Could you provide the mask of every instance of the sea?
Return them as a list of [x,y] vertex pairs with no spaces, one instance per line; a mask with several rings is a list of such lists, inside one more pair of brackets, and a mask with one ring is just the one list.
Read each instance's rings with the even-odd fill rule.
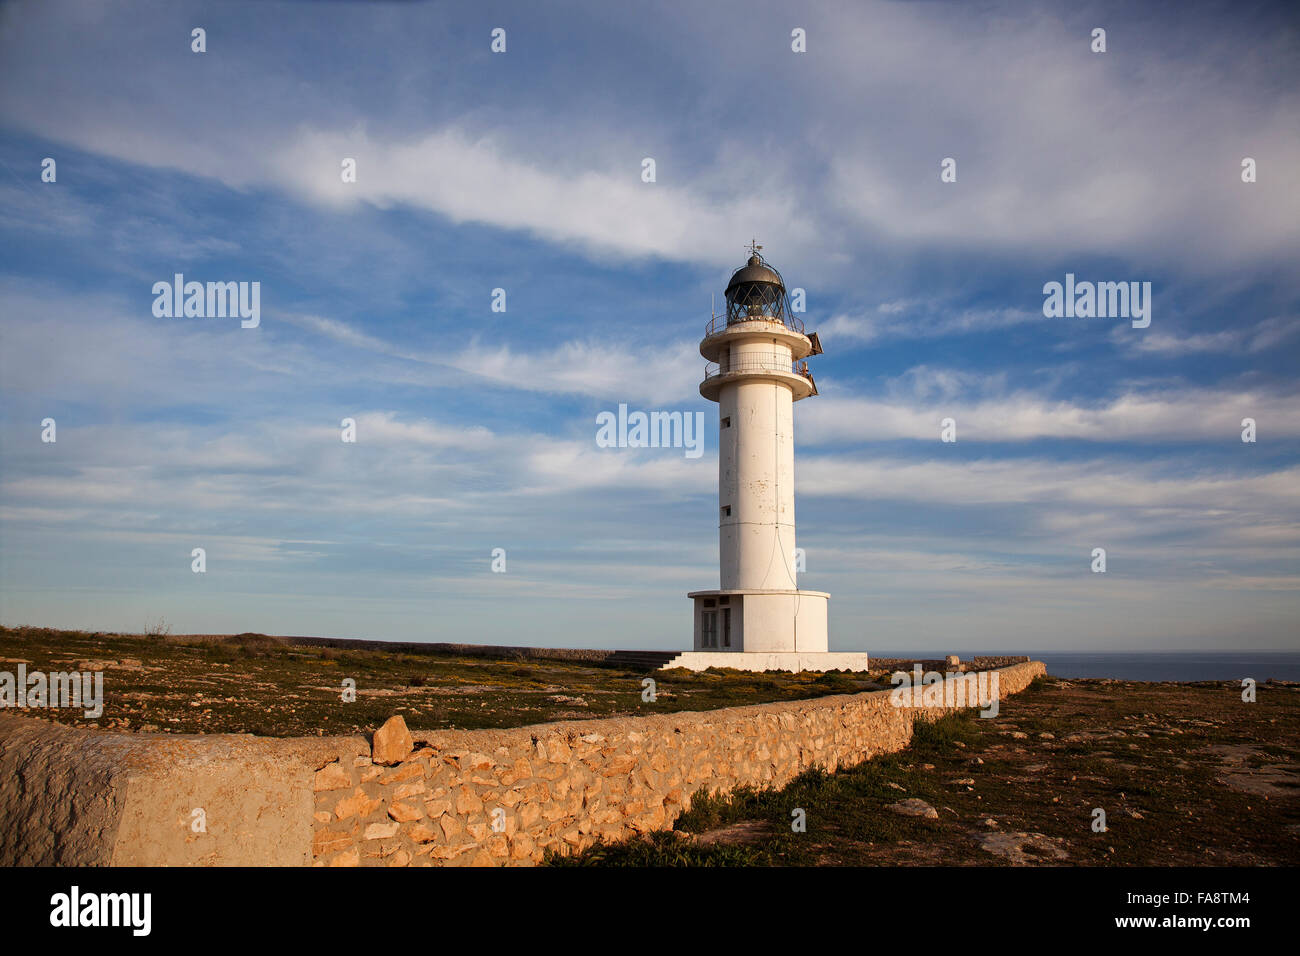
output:
[[[1045,661],[1049,675],[1065,678],[1108,678],[1147,681],[1179,681],[1238,680],[1248,677],[1260,682],[1270,679],[1300,681],[1300,652],[1187,652],[1073,653],[1045,650],[1041,651],[979,651],[978,656],[1029,655],[1031,659]],[[920,654],[914,650],[906,652],[882,651],[875,653],[879,657],[944,657],[944,653]],[[963,651],[959,654],[964,660],[977,654]]]

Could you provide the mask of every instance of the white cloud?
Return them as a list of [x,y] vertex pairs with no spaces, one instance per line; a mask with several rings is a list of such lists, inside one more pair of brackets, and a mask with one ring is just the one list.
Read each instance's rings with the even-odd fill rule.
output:
[[1300,506],[1300,465],[1257,474],[1206,471],[1183,477],[1171,477],[1152,466],[1130,465],[1103,458],[1080,461],[1029,459],[957,461],[952,462],[805,456],[798,467],[798,494],[875,501],[909,501],[961,506],[996,504],[1056,506],[1073,513],[1083,509],[1178,509],[1189,513],[1250,514],[1269,516],[1268,525],[1283,515],[1289,523]]
[[838,313],[815,329],[828,349],[838,349],[842,343],[865,344],[879,341],[938,338],[955,335],[999,330],[1017,325],[1044,320],[1040,311],[1010,308],[996,309],[947,309],[940,303],[913,302],[908,304],[893,302],[878,306],[874,315]]
[[[381,208],[402,204],[438,213],[455,222],[472,222],[525,231],[551,241],[576,243],[591,251],[728,264],[737,259],[733,238],[736,223],[771,235],[779,232],[787,243],[798,244],[813,238],[785,190],[755,190],[752,183],[715,192],[665,172],[654,184],[641,182],[641,155],[627,155],[617,169],[571,162],[552,166],[535,154],[515,152],[505,143],[450,126],[410,141],[378,141],[359,128],[348,131],[303,129],[279,144],[269,162],[269,173],[278,184],[320,202],[335,204],[365,201]],[[339,174],[340,156],[357,158],[359,172],[356,183],[343,183]]]
[[[997,7],[973,9],[873,2],[810,11],[817,49],[758,112],[791,117],[777,137],[760,128],[745,62],[769,20],[760,14],[735,27],[735,41],[722,51],[709,42],[711,14],[685,5],[674,12],[681,46],[669,52],[668,69],[693,64],[691,90],[709,90],[708,102],[685,119],[718,117],[707,154],[685,148],[681,108],[626,109],[633,88],[610,91],[600,110],[559,88],[541,117],[532,98],[488,96],[460,112],[412,110],[410,97],[361,97],[350,73],[323,73],[309,91],[269,67],[260,47],[222,49],[233,83],[215,110],[179,110],[176,103],[213,102],[209,75],[138,54],[158,43],[166,21],[142,31],[113,20],[80,26],[31,5],[8,5],[0,111],[12,127],[147,167],[177,169],[243,189],[273,187],[325,205],[359,202],[428,210],[451,219],[523,231],[597,255],[734,264],[737,233],[780,236],[790,266],[860,271],[886,267],[860,251],[890,245],[1038,257],[1079,251],[1129,255],[1148,267],[1171,262],[1206,270],[1295,257],[1300,197],[1283,171],[1300,165],[1300,97],[1262,67],[1242,68],[1243,47],[1253,41],[1261,64],[1291,52],[1281,36],[1262,41],[1231,31],[1199,36],[1194,57],[1157,22],[1141,22],[1142,68],[1135,76],[1124,34],[1111,54],[1092,55],[1078,17]],[[376,36],[403,43],[401,11],[386,18]],[[1258,183],[1241,184],[1238,163],[1248,153],[1261,163]],[[647,153],[660,161],[658,183],[641,183],[640,162]],[[344,156],[359,160],[358,182],[344,185],[338,174]],[[958,182],[939,183],[939,159],[958,159]],[[637,14],[602,25],[616,34],[643,28]],[[117,100],[91,94],[122,87]],[[384,50],[398,64],[406,49]],[[423,24],[419,9],[404,14]]]
[[503,345],[492,347],[474,345],[455,356],[453,364],[467,374],[504,386],[539,392],[589,395],[610,402],[641,402],[678,407],[695,395],[704,373],[704,362],[695,346],[687,342],[674,342],[655,347],[633,348],[612,343],[572,341],[545,351],[522,352]]
[[[1193,262],[1202,273],[1252,261],[1287,261],[1296,255],[1300,196],[1285,175],[1247,185],[1240,180],[1240,160],[1248,154],[1276,171],[1300,166],[1300,96],[1280,92],[1278,75],[1261,64],[1288,56],[1282,36],[1260,42],[1271,52],[1254,51],[1260,70],[1237,70],[1242,35],[1230,30],[1196,35],[1194,56],[1184,42],[1165,44],[1170,26],[1151,17],[1112,34],[1113,50],[1105,55],[1088,52],[1089,31],[1080,17],[1037,10],[1030,17],[1004,7],[955,9],[889,3],[835,7],[821,28],[823,109],[871,119],[842,125],[826,150],[830,172],[828,193],[860,224],[883,238],[935,250],[956,247],[1008,250],[1039,257],[1072,252],[1130,256],[1147,265]],[[957,182],[940,183],[940,160],[957,159]],[[1134,73],[1133,44],[1141,45],[1142,70]]]
[[1258,354],[1282,344],[1300,333],[1300,319],[1292,316],[1275,316],[1251,325],[1236,322],[1220,331],[1182,334],[1151,328],[1138,335],[1122,325],[1111,333],[1110,340],[1123,349],[1130,349],[1139,353],[1152,353],[1168,356],[1178,356],[1202,353],[1235,354]]
[[276,318],[325,336],[343,344],[387,355],[435,365],[430,355],[410,351],[380,338],[365,333],[342,321],[316,315],[296,313],[278,313]]
[[940,421],[947,417],[955,418],[958,441],[1028,441],[1036,439],[1066,439],[1120,442],[1164,442],[1196,439],[1239,443],[1243,418],[1254,418],[1259,428],[1278,438],[1300,436],[1300,397],[1263,392],[1189,388],[1146,392],[1133,390],[1090,406],[1067,400],[1051,400],[1029,392],[983,397],[958,392],[957,384],[938,381],[932,394],[878,398],[841,397],[826,387],[820,401],[799,406],[798,443],[810,445],[902,438],[939,443]]

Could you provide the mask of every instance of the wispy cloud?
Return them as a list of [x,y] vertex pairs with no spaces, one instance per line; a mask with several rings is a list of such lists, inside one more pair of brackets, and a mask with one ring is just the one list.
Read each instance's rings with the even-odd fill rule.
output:
[[1063,439],[1093,442],[1162,442],[1200,440],[1240,443],[1243,419],[1251,418],[1274,437],[1300,437],[1300,396],[1275,392],[1219,389],[1133,390],[1096,402],[1048,398],[1028,391],[987,397],[937,388],[934,394],[909,398],[864,398],[826,392],[832,399],[800,410],[800,441],[812,445],[849,441],[904,439],[939,443],[942,419],[954,418],[958,442],[1022,442],[1040,439]]
[[994,331],[1027,323],[1044,321],[1041,312],[1011,308],[989,309],[945,309],[944,304],[929,302],[887,302],[878,306],[873,314],[858,314],[836,313],[818,327],[817,331],[828,345],[856,347],[888,340],[931,339],[954,335]]
[[1203,353],[1234,354],[1255,354],[1290,343],[1300,332],[1300,316],[1275,316],[1253,324],[1234,322],[1228,327],[1216,332],[1189,332],[1184,334],[1150,329],[1142,336],[1132,336],[1119,327],[1111,335],[1112,341],[1123,348],[1139,352],[1173,356]]

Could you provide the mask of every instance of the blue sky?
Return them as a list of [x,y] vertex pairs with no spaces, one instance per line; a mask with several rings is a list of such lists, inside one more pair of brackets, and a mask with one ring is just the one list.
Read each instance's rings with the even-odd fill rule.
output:
[[[51,3],[0,5],[0,622],[137,631],[162,616],[176,632],[236,632],[597,647],[688,647],[690,590],[717,586],[716,408],[697,394],[708,311],[752,237],[808,302],[804,319],[827,349],[812,362],[822,395],[796,405],[797,514],[807,587],[831,592],[832,650],[1296,649],[1300,642],[1300,187],[1300,34],[1287,5],[891,3],[787,4]],[[261,282],[261,326],[242,330],[237,319],[155,318],[151,287],[180,271],[188,280]],[[1152,322],[1044,318],[1042,286],[1071,272],[1083,280],[1152,282]],[[618,407],[706,413],[705,451],[597,448],[596,415]],[[942,418],[957,420],[957,443],[938,441]],[[357,443],[339,441],[342,418],[357,419]],[[1242,418],[1257,419],[1258,442],[1240,441]],[[190,572],[192,548],[207,550],[207,573]],[[1090,52],[1092,28],[1107,29],[1107,52]],[[491,572],[491,549],[506,548],[507,573]],[[1256,159],[1258,182],[1241,182],[1242,157]],[[1090,572],[1094,547],[1107,549],[1107,573]],[[957,159],[957,182],[939,181],[944,157]],[[41,182],[42,158],[57,160],[57,183]],[[357,182],[341,182],[342,158],[357,159]],[[191,52],[192,28],[206,29],[207,53]],[[493,28],[506,29],[506,53],[489,51]],[[807,30],[807,53],[791,52],[793,28]],[[45,417],[57,420],[57,443],[40,442]],[[491,312],[492,289],[506,289],[507,311]],[[641,182],[643,158],[655,158],[656,182]]]

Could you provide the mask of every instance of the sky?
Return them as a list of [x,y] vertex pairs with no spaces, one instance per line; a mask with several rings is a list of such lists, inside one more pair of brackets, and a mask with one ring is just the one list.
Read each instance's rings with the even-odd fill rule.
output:
[[[804,322],[826,349],[810,362],[821,394],[796,404],[796,514],[805,588],[830,592],[831,650],[943,652],[1300,649],[1300,15],[1292,4],[899,2],[662,4],[18,1],[0,8],[0,624],[138,632],[164,621],[174,634],[239,632],[544,646],[689,649],[692,591],[717,587],[717,407],[700,397],[699,338],[751,239],[805,298]],[[619,408],[705,414],[704,449],[599,447],[597,416]],[[156,316],[154,283],[187,280],[260,283],[260,320]],[[1150,319],[1045,316],[1045,283],[1150,282]]]

